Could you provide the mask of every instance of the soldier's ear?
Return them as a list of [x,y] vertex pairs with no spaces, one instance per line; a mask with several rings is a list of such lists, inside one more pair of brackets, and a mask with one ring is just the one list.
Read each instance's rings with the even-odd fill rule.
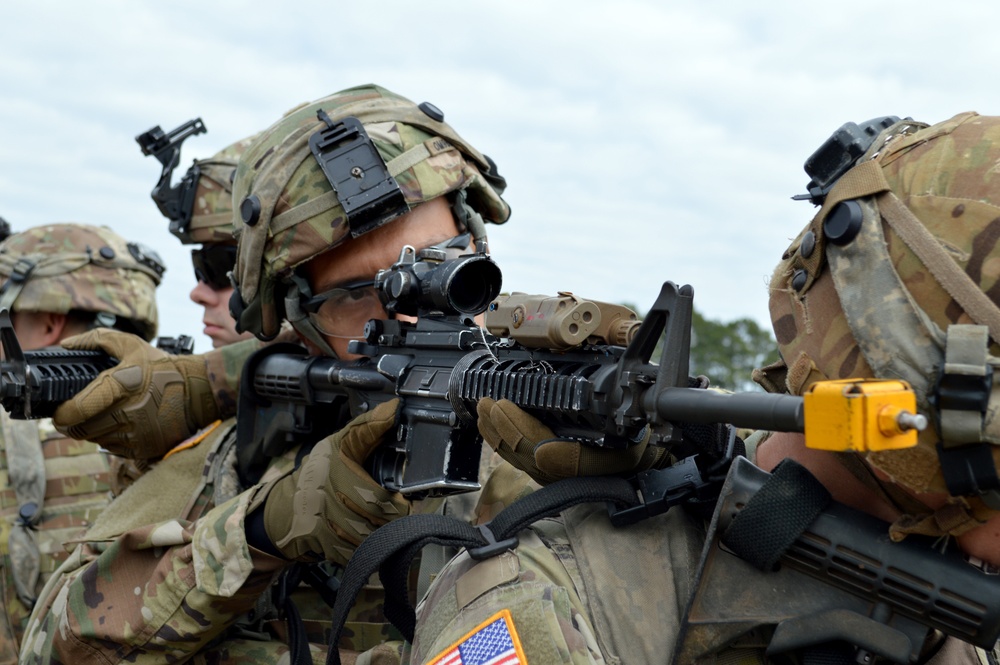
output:
[[58,345],[61,340],[82,331],[76,331],[70,330],[69,321],[69,317],[65,313],[44,312],[40,312],[39,331],[42,346],[51,346]]

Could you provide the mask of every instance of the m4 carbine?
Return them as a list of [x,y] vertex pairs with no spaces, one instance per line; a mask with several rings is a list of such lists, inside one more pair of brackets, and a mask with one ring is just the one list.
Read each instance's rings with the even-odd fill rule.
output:
[[[690,495],[721,484],[734,450],[732,437],[693,435],[693,424],[729,423],[740,427],[803,432],[803,401],[800,397],[757,393],[727,394],[691,387],[688,371],[693,288],[666,282],[642,324],[624,307],[585,301],[566,293],[553,298],[520,294],[498,296],[502,274],[481,245],[477,253],[447,260],[440,250],[404,248],[397,263],[377,275],[375,283],[388,313],[416,316],[415,323],[396,319],[369,321],[363,339],[351,342],[349,350],[364,357],[355,361],[312,356],[296,345],[273,345],[258,352],[243,369],[238,410],[238,468],[244,482],[254,482],[269,459],[297,444],[312,444],[342,425],[340,405],[356,415],[399,396],[402,402],[396,433],[369,459],[369,471],[383,486],[415,497],[477,490],[481,443],[476,425],[476,403],[483,397],[510,400],[550,426],[557,436],[607,448],[625,448],[649,437],[649,445],[667,446],[680,462],[663,473],[638,478],[649,511],[659,512]],[[2,338],[9,360],[0,365],[0,403],[17,418],[46,416],[115,361],[102,353],[53,349],[21,353],[9,324]],[[650,361],[659,342],[663,345],[659,364]],[[485,312],[485,327],[478,326],[473,316]],[[643,517],[636,513],[618,517],[622,522]]]
[[[850,662],[871,663],[878,657],[893,663],[913,663],[945,633],[990,651],[1000,635],[1000,576],[993,567],[972,565],[956,546],[924,536],[910,536],[901,542],[891,542],[888,523],[817,494],[815,479],[788,459],[770,475],[743,459],[736,459],[723,486],[694,581],[673,663],[710,662],[714,653],[747,633],[772,634],[767,653],[774,657],[834,642],[850,644]],[[733,529],[738,520],[753,513],[742,529]],[[808,504],[823,508],[814,514],[801,508]],[[761,491],[774,482],[772,491]]]
[[[0,343],[3,349],[3,359],[0,363],[0,404],[14,419],[32,419],[50,417],[61,403],[74,396],[94,380],[99,373],[116,365],[117,360],[98,350],[70,350],[59,347],[50,347],[26,352],[22,350],[15,333],[9,311],[0,309]],[[159,337],[156,341],[157,348],[173,355],[184,355],[193,353],[194,340],[190,336],[182,335],[178,337]]]
[[3,359],[0,363],[0,404],[14,419],[29,419],[50,417],[59,405],[82,390],[102,371],[116,365],[117,361],[101,351],[71,350],[55,347],[23,352],[15,334],[9,311],[0,309],[0,343],[3,349]]
[[[732,440],[718,428],[711,444],[691,424],[730,423],[741,427],[803,432],[803,398],[757,393],[729,394],[689,387],[688,366],[693,289],[667,282],[641,325],[632,312],[620,306],[585,301],[563,292],[557,297],[519,295],[499,296],[501,271],[480,246],[478,253],[447,260],[434,250],[417,251],[407,246],[394,266],[377,274],[375,283],[388,313],[416,316],[415,323],[396,319],[369,321],[363,339],[351,342],[349,351],[364,357],[350,361],[306,355],[293,347],[262,348],[243,371],[238,420],[238,452],[240,473],[253,478],[269,457],[280,454],[296,442],[314,442],[343,422],[330,424],[331,405],[345,400],[353,416],[392,398],[402,398],[398,429],[369,461],[369,472],[384,486],[412,496],[440,495],[477,489],[481,443],[476,426],[476,406],[481,397],[510,400],[552,428],[556,436],[608,448],[625,448],[649,436],[649,445],[666,446],[682,462],[665,474],[639,478],[650,511],[661,512],[684,494],[699,493],[708,484],[717,490],[733,453]],[[649,361],[659,343],[663,343],[659,364]],[[638,512],[617,518],[623,522],[642,517]],[[482,328],[472,317],[484,312]]]

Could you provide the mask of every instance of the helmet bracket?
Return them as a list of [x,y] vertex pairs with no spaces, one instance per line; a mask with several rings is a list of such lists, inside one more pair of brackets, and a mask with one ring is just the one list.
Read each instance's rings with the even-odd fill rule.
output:
[[194,118],[165,134],[158,124],[135,138],[145,156],[154,156],[162,165],[161,177],[151,192],[151,196],[162,214],[170,220],[169,231],[184,242],[188,240],[188,227],[191,220],[195,195],[200,172],[197,163],[187,172],[176,186],[171,187],[172,173],[179,163],[182,144],[187,138],[207,131],[201,118]]
[[352,237],[358,237],[407,212],[409,208],[399,186],[358,118],[350,116],[334,123],[321,108],[316,115],[326,125],[310,137],[309,146],[345,212]]

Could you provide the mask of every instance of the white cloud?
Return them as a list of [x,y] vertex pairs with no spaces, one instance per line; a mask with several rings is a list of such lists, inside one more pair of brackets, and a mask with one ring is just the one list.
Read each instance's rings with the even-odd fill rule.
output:
[[570,289],[586,297],[650,305],[664,279],[694,284],[698,308],[713,319],[746,316],[767,322],[765,280],[787,243],[811,217],[811,207],[787,198],[805,189],[804,159],[840,124],[888,113],[936,121],[968,108],[996,113],[1000,106],[993,67],[1000,49],[993,34],[999,11],[994,3],[960,0],[933,14],[915,11],[913,4],[846,1],[820,11],[811,3],[549,1],[493,3],[409,2],[307,4],[289,10],[279,3],[95,0],[85,3],[5,3],[0,10],[0,213],[19,228],[62,219],[104,224],[156,248],[171,266],[160,292],[164,334],[199,333],[200,309],[186,300],[192,281],[188,252],[170,234],[148,196],[160,165],[142,157],[133,137],[156,123],[167,129],[200,115],[210,130],[185,144],[184,164],[268,126],[294,105],[351,85],[374,81],[419,101],[434,101],[463,135],[494,158],[508,181],[513,220],[492,232],[492,245],[511,289],[543,292]]

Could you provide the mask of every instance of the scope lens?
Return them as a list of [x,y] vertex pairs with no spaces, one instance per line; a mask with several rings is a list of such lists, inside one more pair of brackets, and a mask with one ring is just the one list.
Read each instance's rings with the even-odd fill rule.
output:
[[449,305],[456,311],[464,313],[477,314],[485,311],[490,302],[499,295],[502,281],[502,275],[497,265],[486,257],[474,256],[463,262],[456,264],[446,283],[446,289]]

